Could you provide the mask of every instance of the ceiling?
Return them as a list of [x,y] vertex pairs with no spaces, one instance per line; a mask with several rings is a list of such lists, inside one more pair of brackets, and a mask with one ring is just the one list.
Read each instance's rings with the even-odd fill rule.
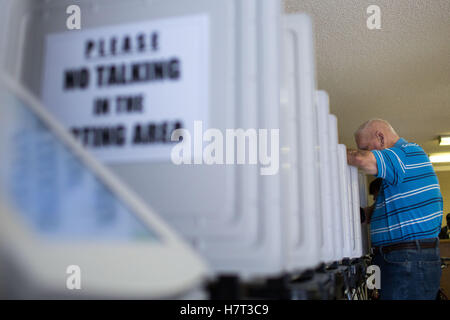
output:
[[[339,122],[339,134],[340,142],[354,147],[353,133],[361,123],[372,118],[381,118],[389,121],[400,135],[406,139],[421,144],[427,153],[438,152],[450,152],[450,147],[439,147],[437,138],[441,134],[450,133],[450,0],[434,0],[430,1],[416,0],[284,0],[285,12],[290,13],[307,12],[313,17],[315,31],[317,70],[319,88],[327,91],[330,96],[331,112],[337,115]],[[369,30],[366,25],[366,21],[369,16],[365,11],[370,4],[377,4],[381,10],[381,30]]]

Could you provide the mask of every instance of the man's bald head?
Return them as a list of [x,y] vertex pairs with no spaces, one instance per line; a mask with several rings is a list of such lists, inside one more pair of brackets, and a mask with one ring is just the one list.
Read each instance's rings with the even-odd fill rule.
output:
[[380,119],[371,119],[362,124],[355,133],[355,140],[357,145],[359,149],[366,150],[380,150],[393,147],[397,141],[398,141],[399,137],[391,125],[387,121]]

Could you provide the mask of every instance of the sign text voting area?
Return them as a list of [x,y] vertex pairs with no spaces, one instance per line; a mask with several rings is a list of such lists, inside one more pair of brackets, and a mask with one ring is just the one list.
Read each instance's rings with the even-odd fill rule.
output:
[[192,132],[195,119],[207,122],[208,88],[209,30],[207,15],[196,15],[135,23],[103,27],[48,35],[46,39],[45,64],[42,94],[44,104],[54,116],[66,126],[80,142],[102,160],[107,162],[148,161],[170,161],[170,151],[174,144],[169,137],[175,129],[184,128]]

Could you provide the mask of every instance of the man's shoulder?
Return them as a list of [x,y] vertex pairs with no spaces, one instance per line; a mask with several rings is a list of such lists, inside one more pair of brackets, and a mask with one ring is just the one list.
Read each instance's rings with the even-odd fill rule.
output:
[[391,150],[396,151],[400,151],[404,153],[405,154],[415,154],[419,153],[421,154],[425,154],[424,150],[423,149],[419,144],[412,142],[407,141],[404,139],[400,139],[394,146]]
[[418,143],[411,142],[407,142],[400,145],[401,148],[403,148],[413,147],[418,148],[416,147],[421,148],[420,145],[416,144]]

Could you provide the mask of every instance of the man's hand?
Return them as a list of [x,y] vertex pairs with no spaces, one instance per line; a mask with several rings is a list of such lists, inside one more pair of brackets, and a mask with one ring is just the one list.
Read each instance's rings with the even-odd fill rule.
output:
[[363,150],[347,149],[347,158],[348,164],[356,167],[362,170],[367,174],[376,175],[378,171],[376,159],[372,152]]

